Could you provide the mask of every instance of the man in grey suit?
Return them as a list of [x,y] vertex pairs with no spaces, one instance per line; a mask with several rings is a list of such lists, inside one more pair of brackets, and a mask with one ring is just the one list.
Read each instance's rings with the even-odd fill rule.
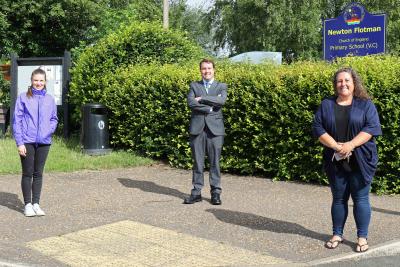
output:
[[214,205],[220,205],[221,183],[220,166],[219,164],[225,132],[223,120],[222,108],[227,98],[227,85],[214,80],[215,66],[214,61],[207,59],[203,59],[200,63],[201,81],[191,83],[189,92],[187,98],[188,105],[191,110],[190,133],[190,143],[193,161],[193,171],[192,182],[193,188],[189,197],[184,199],[184,204],[192,204],[202,200],[201,191],[204,185],[204,169],[205,153],[206,151],[210,165],[209,179],[211,190],[211,203]]

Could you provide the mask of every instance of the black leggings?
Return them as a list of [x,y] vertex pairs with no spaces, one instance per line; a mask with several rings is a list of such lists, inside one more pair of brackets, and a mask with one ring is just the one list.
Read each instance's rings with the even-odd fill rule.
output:
[[39,204],[42,186],[43,176],[43,171],[48,154],[49,153],[50,145],[25,144],[26,150],[26,157],[21,156],[22,174],[21,186],[25,205],[29,203],[37,203]]

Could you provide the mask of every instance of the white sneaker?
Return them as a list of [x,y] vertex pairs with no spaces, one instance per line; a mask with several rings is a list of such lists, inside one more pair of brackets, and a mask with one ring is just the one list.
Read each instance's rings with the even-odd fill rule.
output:
[[33,208],[33,205],[30,203],[29,203],[25,205],[24,211],[24,215],[27,217],[31,217],[36,216],[36,214]]
[[45,216],[45,212],[40,208],[39,204],[35,203],[33,206],[33,209],[37,217],[38,216]]

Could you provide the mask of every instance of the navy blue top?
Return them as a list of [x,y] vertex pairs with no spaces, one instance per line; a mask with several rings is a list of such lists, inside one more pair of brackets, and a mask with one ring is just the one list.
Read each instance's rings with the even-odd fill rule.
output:
[[[354,97],[351,107],[348,124],[350,141],[352,139],[362,131],[371,134],[373,137],[363,145],[355,148],[353,152],[363,177],[366,184],[371,183],[377,167],[378,159],[377,149],[374,137],[376,136],[382,135],[381,127],[378,114],[375,106],[371,100],[366,100]],[[337,97],[335,96],[323,100],[314,117],[313,126],[313,135],[318,138],[326,132],[336,140],[338,139],[335,122],[335,116],[334,107]],[[335,167],[332,158],[334,150],[328,147],[324,147],[324,153],[323,157],[325,170],[329,179],[333,179],[335,175]]]

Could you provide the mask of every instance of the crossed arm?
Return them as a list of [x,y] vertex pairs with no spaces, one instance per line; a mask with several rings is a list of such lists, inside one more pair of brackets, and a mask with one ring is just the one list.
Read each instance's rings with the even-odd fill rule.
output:
[[195,92],[193,86],[191,86],[188,94],[187,99],[188,105],[191,110],[196,111],[207,114],[212,112],[213,111],[213,107],[221,107],[225,104],[227,97],[227,89],[225,84],[222,89],[220,94],[216,96],[208,96],[210,95],[198,96],[196,98]]

